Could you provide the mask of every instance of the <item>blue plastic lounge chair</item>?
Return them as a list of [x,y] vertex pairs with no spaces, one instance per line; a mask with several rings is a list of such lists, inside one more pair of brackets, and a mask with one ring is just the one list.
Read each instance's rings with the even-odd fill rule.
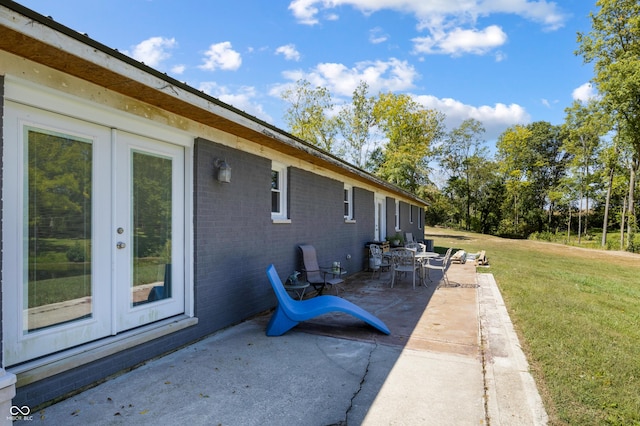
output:
[[278,300],[278,305],[267,326],[266,333],[267,336],[281,336],[301,322],[331,312],[344,312],[362,320],[385,334],[389,335],[390,331],[382,321],[365,310],[345,299],[335,296],[325,295],[301,301],[297,301],[291,298],[285,289],[273,264],[267,268],[267,274],[272,286]]

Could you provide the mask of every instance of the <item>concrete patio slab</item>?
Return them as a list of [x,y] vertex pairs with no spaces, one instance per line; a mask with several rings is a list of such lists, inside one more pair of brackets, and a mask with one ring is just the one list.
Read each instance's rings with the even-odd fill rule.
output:
[[547,417],[493,276],[489,274],[476,274],[474,266],[469,263],[452,265],[449,274],[451,286],[439,287],[433,283],[413,289],[409,280],[400,281],[393,289],[389,288],[389,274],[373,280],[367,272],[349,278],[341,295],[381,318],[393,333],[387,337],[347,314],[328,314],[301,324],[281,337],[265,337],[265,327],[270,315],[260,316],[215,334],[201,341],[34,413],[34,421],[55,425],[151,424],[290,425],[532,425],[546,424]]

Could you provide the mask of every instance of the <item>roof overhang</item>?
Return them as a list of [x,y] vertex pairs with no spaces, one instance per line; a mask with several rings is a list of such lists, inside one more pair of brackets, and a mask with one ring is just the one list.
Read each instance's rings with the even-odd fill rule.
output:
[[129,57],[90,38],[12,1],[0,0],[0,49],[65,73],[197,122],[251,141],[318,166],[385,190],[426,206],[427,202],[404,190],[315,147],[308,143],[284,131]]

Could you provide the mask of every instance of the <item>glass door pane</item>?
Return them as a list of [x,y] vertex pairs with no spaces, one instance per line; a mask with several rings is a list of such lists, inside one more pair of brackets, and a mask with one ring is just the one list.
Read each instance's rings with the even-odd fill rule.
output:
[[90,140],[25,127],[27,165],[26,169],[27,193],[25,200],[26,219],[24,232],[23,329],[26,334],[57,325],[91,317],[92,313],[92,224],[93,148]]
[[132,155],[132,222],[133,244],[132,257],[133,265],[132,270],[131,305],[135,306],[171,297],[171,242],[172,220],[172,159],[134,151]]

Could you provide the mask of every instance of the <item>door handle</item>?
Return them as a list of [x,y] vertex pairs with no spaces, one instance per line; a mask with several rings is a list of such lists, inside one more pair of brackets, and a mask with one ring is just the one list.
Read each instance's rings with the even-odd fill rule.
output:
[[120,249],[124,249],[126,246],[127,245],[123,242],[118,242],[116,245],[117,248]]

